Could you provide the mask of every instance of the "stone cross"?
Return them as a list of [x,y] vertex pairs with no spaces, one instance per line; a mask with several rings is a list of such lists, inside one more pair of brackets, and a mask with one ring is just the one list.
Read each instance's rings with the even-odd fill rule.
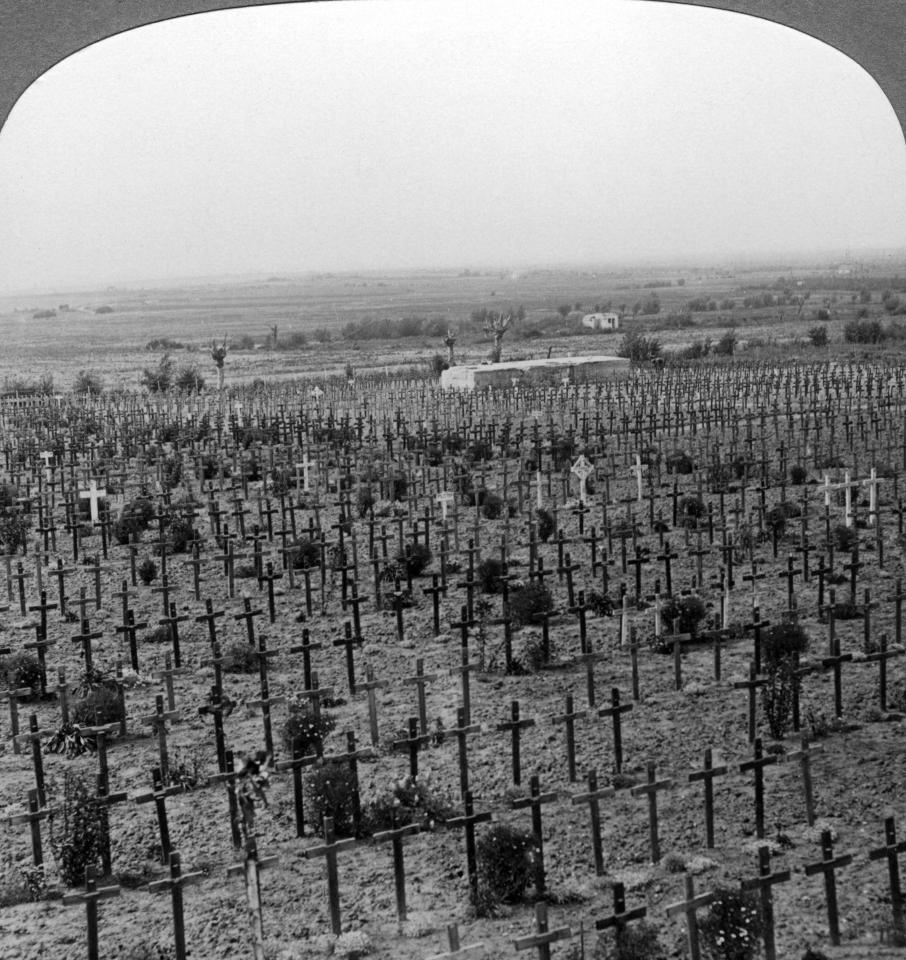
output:
[[88,490],[79,492],[80,499],[88,499],[90,502],[90,514],[92,523],[97,523],[99,519],[99,513],[98,504],[100,500],[106,497],[107,493],[106,489],[99,489],[95,479],[91,479]]
[[594,468],[590,461],[583,455],[580,455],[571,467],[570,472],[579,479],[579,500],[583,505],[586,501],[586,481],[588,476],[593,472]]

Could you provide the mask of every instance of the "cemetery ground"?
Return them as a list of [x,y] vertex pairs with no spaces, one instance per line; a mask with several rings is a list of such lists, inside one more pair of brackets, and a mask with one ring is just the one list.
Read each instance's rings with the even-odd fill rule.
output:
[[[638,956],[747,956],[688,924],[684,902],[745,883],[761,908],[760,943],[765,956],[892,956],[903,924],[897,861],[904,826],[902,724],[906,711],[902,630],[904,418],[906,367],[892,358],[826,363],[811,353],[786,361],[639,369],[614,382],[449,396],[425,381],[327,379],[232,387],[222,396],[36,396],[3,404],[4,557],[0,558],[0,643],[4,653],[0,769],[3,865],[0,940],[3,957],[87,957],[94,946],[101,957],[162,957],[323,956],[619,957],[605,930],[651,923],[663,947]],[[512,903],[490,898],[487,841],[509,826],[527,847]],[[65,882],[79,813],[97,832],[92,885]],[[283,731],[290,715],[308,718],[295,754]],[[256,776],[256,753],[270,748],[275,766]],[[83,363],[56,358],[64,385]],[[321,711],[323,744],[310,734]]]

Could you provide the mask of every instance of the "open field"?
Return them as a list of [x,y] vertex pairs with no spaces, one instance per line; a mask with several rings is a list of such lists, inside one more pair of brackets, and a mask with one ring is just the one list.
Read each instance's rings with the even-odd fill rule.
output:
[[[228,383],[248,383],[260,377],[285,378],[303,374],[341,374],[347,361],[360,372],[377,372],[424,363],[433,353],[445,353],[438,337],[418,336],[395,340],[366,340],[344,334],[344,328],[370,319],[416,317],[441,322],[460,332],[456,355],[464,362],[485,359],[489,343],[469,317],[478,308],[508,311],[523,305],[526,314],[503,341],[507,358],[615,352],[623,332],[635,330],[657,337],[669,352],[708,338],[715,342],[729,329],[752,349],[797,349],[796,341],[806,343],[818,309],[826,306],[830,315],[825,325],[835,354],[852,354],[854,347],[843,347],[843,328],[864,305],[852,300],[864,286],[871,291],[870,317],[888,318],[880,300],[896,272],[896,265],[884,264],[865,276],[839,277],[830,269],[782,267],[728,271],[634,271],[610,272],[547,270],[463,276],[452,273],[422,273],[398,275],[321,275],[264,282],[218,281],[177,288],[153,287],[0,298],[0,333],[5,347],[0,362],[0,379],[54,377],[58,389],[69,389],[78,369],[94,369],[110,388],[137,389],[142,369],[156,359],[146,348],[151,340],[166,338],[186,345],[173,354],[179,363],[197,364],[209,383],[215,378],[208,354],[211,339],[227,337],[235,345],[227,363]],[[559,318],[556,307],[564,303],[592,310],[596,303],[627,308],[620,333],[579,334],[577,320]],[[794,295],[811,294],[800,313],[796,306],[744,308],[745,296],[777,291],[779,277],[792,277],[789,288]],[[694,298],[735,301],[734,309],[688,313],[685,306]],[[659,314],[632,316],[632,305],[656,295],[660,303]],[[271,327],[276,323],[282,347],[276,351],[271,348]],[[306,337],[305,346],[291,347],[292,337]],[[35,313],[53,310],[56,316],[35,320]],[[112,307],[112,313],[96,314],[101,307]]]

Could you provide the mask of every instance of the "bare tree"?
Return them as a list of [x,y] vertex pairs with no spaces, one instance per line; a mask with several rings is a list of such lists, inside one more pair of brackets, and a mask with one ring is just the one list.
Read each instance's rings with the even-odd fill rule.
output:
[[456,333],[451,329],[448,330],[443,338],[443,342],[448,350],[448,361],[450,367],[454,366],[454,348],[457,338]]
[[212,339],[211,356],[214,362],[218,372],[218,388],[222,393],[224,385],[224,367],[225,361],[228,351],[227,340],[225,335],[221,345],[217,344],[216,339]]
[[501,358],[502,339],[510,325],[512,318],[512,313],[505,316],[499,315],[489,317],[485,322],[484,329],[486,333],[491,335],[493,339],[493,346],[490,355],[491,362],[499,363]]

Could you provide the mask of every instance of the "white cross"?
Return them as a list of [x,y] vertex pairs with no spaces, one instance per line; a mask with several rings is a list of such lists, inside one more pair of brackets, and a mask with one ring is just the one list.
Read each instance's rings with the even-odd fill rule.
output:
[[303,490],[308,493],[310,489],[309,482],[309,468],[313,465],[306,454],[301,462],[295,464],[297,475],[297,483],[298,481],[298,473],[300,469],[303,471]]
[[448,491],[443,491],[436,497],[436,502],[440,504],[441,508],[443,522],[446,523],[449,504],[453,502],[454,496],[452,492]]
[[635,456],[635,465],[628,471],[636,476],[637,494],[638,502],[642,502],[642,475],[646,468],[641,463],[640,456],[637,452]]
[[315,386],[311,391],[310,394],[316,401],[319,401],[324,394],[324,392],[319,386]]
[[571,468],[570,472],[576,476],[580,480],[579,497],[580,503],[585,504],[586,492],[585,482],[587,478],[594,470],[593,466],[584,455],[580,455]]
[[241,417],[242,409],[242,402],[237,400],[234,404],[234,408],[236,415],[237,419]]
[[52,451],[45,450],[40,453],[39,456],[44,462],[45,468],[45,478],[49,481],[51,477],[50,461],[53,459],[53,455]]
[[90,499],[90,515],[93,523],[97,523],[99,518],[98,505],[98,501],[106,497],[107,489],[99,489],[95,480],[91,479],[88,491],[80,491],[79,496],[82,499]]
[[875,526],[877,511],[877,488],[879,481],[876,474],[876,468],[873,467],[870,472],[870,478],[861,481],[862,485],[869,485],[869,491],[870,501],[869,510],[869,522],[871,526]]
[[542,474],[540,468],[537,472],[536,477],[537,508],[541,509],[543,504],[542,495]]
[[830,490],[835,489],[844,489],[845,493],[845,524],[848,528],[852,526],[852,488],[860,485],[858,481],[852,481],[849,470],[844,472],[844,481],[835,485],[830,482],[829,475],[825,474],[824,480],[825,494],[825,506],[830,507]]

